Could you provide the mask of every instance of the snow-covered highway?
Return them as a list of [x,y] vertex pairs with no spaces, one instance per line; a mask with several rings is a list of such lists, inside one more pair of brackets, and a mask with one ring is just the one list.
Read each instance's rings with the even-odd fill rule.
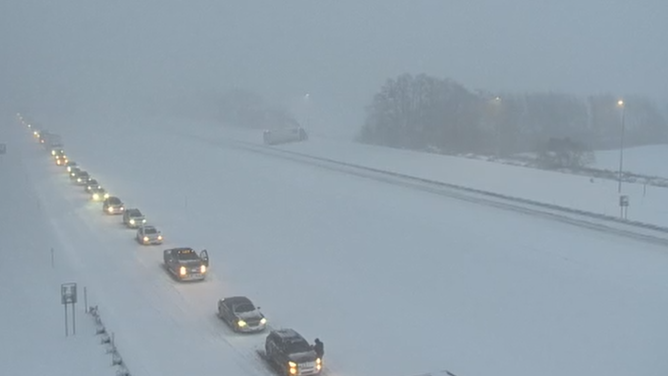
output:
[[[216,299],[228,295],[247,294],[261,306],[273,326],[290,326],[311,339],[319,337],[325,341],[329,375],[409,376],[436,369],[448,369],[459,376],[496,374],[541,375],[625,375],[629,374],[664,375],[668,369],[664,350],[668,344],[665,328],[668,254],[663,248],[516,213],[490,208],[236,149],[213,147],[137,121],[92,123],[73,119],[67,126],[54,120],[53,128],[63,134],[67,154],[131,207],[139,207],[164,232],[168,244],[162,247],[140,247],[132,241],[133,232],[122,227],[119,218],[102,216],[100,205],[88,202],[80,187],[73,187],[64,174],[18,125],[12,131],[10,152],[19,153],[26,173],[59,237],[58,252],[76,269],[80,283],[86,284],[116,337],[134,375],[222,374],[261,375],[267,372],[254,356],[254,349],[263,344],[264,336],[233,335],[214,315]],[[205,283],[177,284],[160,268],[161,250],[173,244],[207,249],[212,257],[211,274]],[[4,184],[25,184],[15,180]]]

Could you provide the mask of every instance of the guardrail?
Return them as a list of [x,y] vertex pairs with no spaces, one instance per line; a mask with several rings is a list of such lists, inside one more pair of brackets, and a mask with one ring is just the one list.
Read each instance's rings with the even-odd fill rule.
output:
[[225,140],[230,141],[248,148],[260,151],[270,150],[273,152],[325,163],[334,164],[340,166],[402,179],[457,191],[467,193],[478,195],[484,197],[511,202],[533,207],[560,212],[623,225],[634,228],[653,231],[668,235],[668,227],[639,221],[635,221],[609,215],[553,204],[546,203],[529,199],[468,187],[466,186],[418,177],[406,174],[389,171],[348,162],[339,161],[331,158],[321,157],[289,150],[281,149],[277,147],[260,145],[240,140],[226,138]]
[[476,194],[492,198],[501,199],[538,207],[591,217],[596,219],[605,220],[662,232],[668,234],[668,227],[637,221],[633,221],[613,216],[552,204],[542,202],[514,196],[478,189],[456,184],[439,181],[386,170],[379,169],[362,165],[335,160],[330,158],[320,157],[294,151],[279,149],[275,147],[266,147],[242,141],[235,140],[235,142],[239,142],[251,147],[266,148],[282,153],[289,154],[324,162],[336,164],[343,166],[396,177],[442,187]]
[[113,332],[109,333],[102,320],[97,306],[89,307],[91,308],[86,307],[86,312],[94,318],[96,325],[96,334],[101,337],[100,343],[106,347],[106,353],[111,355],[112,359],[112,366],[116,366],[116,376],[132,376],[120,353],[116,346]]

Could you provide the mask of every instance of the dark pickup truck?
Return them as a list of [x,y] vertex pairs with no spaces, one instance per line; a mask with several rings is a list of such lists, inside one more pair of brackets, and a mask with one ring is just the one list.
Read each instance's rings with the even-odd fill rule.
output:
[[164,265],[168,272],[181,281],[186,281],[205,280],[208,269],[209,261],[208,251],[204,250],[199,253],[188,247],[167,249],[163,251]]

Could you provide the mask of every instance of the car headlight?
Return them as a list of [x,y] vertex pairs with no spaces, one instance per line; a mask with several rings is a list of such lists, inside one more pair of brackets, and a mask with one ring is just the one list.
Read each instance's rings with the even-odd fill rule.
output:
[[146,223],[146,219],[142,219],[142,223]]
[[144,242],[148,242],[149,240],[149,238],[145,236],[143,239]]
[[160,234],[157,238],[159,239],[157,240],[163,240],[163,238]]
[[239,327],[244,327],[248,324],[243,320],[239,320],[237,323]]
[[107,198],[109,198],[109,194],[107,193],[105,194],[104,195],[105,200]]
[[202,274],[206,273],[207,268],[206,265],[201,265],[201,268],[200,269]]
[[322,361],[321,358],[317,358],[316,360],[316,364],[321,364]]
[[97,193],[93,195],[93,199],[95,200],[99,200],[99,196]]
[[179,274],[182,276],[186,275],[186,268],[183,266],[181,266],[179,270]]
[[134,225],[135,224],[135,220],[133,219],[132,219],[129,221],[131,222],[129,223]]
[[110,213],[114,211],[114,208],[113,207],[109,207],[108,210]]
[[265,325],[267,321],[266,318],[263,317],[260,321],[260,323],[264,325],[264,323]]
[[82,182],[82,179],[81,178],[77,178],[77,182]]

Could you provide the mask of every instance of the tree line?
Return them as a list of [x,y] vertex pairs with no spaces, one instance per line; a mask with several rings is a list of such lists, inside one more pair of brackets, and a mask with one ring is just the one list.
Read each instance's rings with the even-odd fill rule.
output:
[[[636,146],[668,142],[668,106],[664,111],[646,96],[625,96],[622,104],[617,102],[621,99],[611,94],[592,95],[584,98],[569,94],[551,92],[537,93],[495,93],[472,91],[455,81],[422,74],[416,75],[404,74],[387,80],[366,108],[366,118],[358,137],[361,142],[400,148],[437,151],[447,153],[477,153],[504,156],[535,151],[555,164],[573,163],[581,166],[592,161],[591,157],[583,154],[591,150],[620,148],[622,122],[625,129],[625,146]],[[574,155],[564,157],[564,151]]]

